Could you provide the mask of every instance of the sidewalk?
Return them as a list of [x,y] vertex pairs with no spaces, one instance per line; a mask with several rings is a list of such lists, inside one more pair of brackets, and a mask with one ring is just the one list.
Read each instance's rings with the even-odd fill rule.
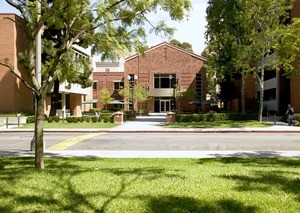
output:
[[[110,129],[104,128],[82,129],[44,129],[44,132],[96,132],[129,133],[134,133],[138,132],[143,133],[149,133],[147,132],[158,133],[162,132],[169,133],[231,133],[240,132],[263,133],[300,133],[300,127],[294,126],[289,126],[285,123],[277,121],[275,125],[274,122],[269,122],[273,126],[258,128],[260,127],[242,128],[202,128],[204,129],[196,128],[165,128],[166,122],[166,116],[163,114],[153,114],[150,116],[137,116],[136,120],[131,121],[127,121],[120,125]],[[32,132],[32,129],[24,129],[20,128],[14,129],[15,125],[10,125],[8,129],[4,126],[0,126],[0,132]]]

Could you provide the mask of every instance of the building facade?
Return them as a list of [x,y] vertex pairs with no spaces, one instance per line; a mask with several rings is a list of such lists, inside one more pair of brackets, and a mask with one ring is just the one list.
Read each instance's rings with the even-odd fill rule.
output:
[[[267,113],[274,114],[284,114],[287,109],[287,105],[290,104],[293,106],[296,112],[300,112],[300,97],[298,93],[300,89],[300,74],[295,74],[291,75],[290,78],[285,77],[283,70],[278,71],[266,69],[264,79],[264,96],[263,111]],[[246,111],[255,111],[258,109],[259,99],[259,84],[255,78],[255,76],[249,76],[246,81],[245,96],[246,107]],[[235,87],[235,95],[234,92],[230,92],[235,98],[227,102],[227,110],[238,112],[241,112],[241,86],[242,84],[240,79],[232,80]],[[300,17],[300,0],[296,0],[294,3],[294,7],[291,11],[291,18],[296,18]],[[300,34],[299,37],[300,40]]]
[[[15,72],[25,81],[30,82],[27,75],[26,70],[18,61],[18,53],[26,51],[26,35],[19,26],[24,26],[23,19],[14,14],[0,14],[1,19],[0,24],[1,33],[0,34],[0,60],[8,59],[9,63],[15,68]],[[18,79],[4,66],[0,66],[0,100],[4,100],[0,106],[0,112],[8,113],[19,112],[25,112],[34,113],[34,97],[33,92],[29,89]],[[72,84],[71,87],[66,83],[60,83],[60,98],[57,113],[58,116],[64,116],[71,115],[81,116],[83,110],[88,110],[91,106],[83,104],[83,102],[92,98],[92,89],[90,88],[82,89],[80,85]],[[50,111],[51,103],[50,95],[54,88],[51,88],[48,92],[45,102],[45,114],[48,115]],[[74,47],[73,50],[78,57],[84,57],[90,60],[90,55],[78,47]]]
[[[124,105],[124,109],[143,109],[149,112],[168,112],[173,110],[186,111],[195,111],[198,106],[198,110],[204,110],[204,104],[206,97],[206,73],[203,66],[205,60],[203,57],[168,43],[164,42],[146,50],[144,55],[136,54],[126,58],[124,64],[124,70],[115,68],[113,62],[105,65],[106,62],[98,63],[98,68],[102,67],[101,71],[96,70],[93,74],[94,83],[96,84],[93,94],[95,99],[99,99],[101,89],[107,88],[115,99],[129,104]],[[149,92],[150,96],[148,100],[140,107],[133,97],[129,97],[125,100],[118,93],[119,88],[128,85],[134,85],[137,84],[143,85]],[[194,91],[195,98],[180,99],[177,97],[178,91],[186,91],[189,90]],[[123,66],[123,62],[119,62],[119,66]],[[96,106],[100,108],[104,108],[100,105]],[[197,100],[196,102],[190,102]]]

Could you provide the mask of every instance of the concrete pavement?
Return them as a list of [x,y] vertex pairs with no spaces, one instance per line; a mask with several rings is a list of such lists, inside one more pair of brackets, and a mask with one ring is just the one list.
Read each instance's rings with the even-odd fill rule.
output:
[[[127,121],[120,125],[110,129],[100,128],[87,129],[83,128],[79,129],[44,129],[45,132],[108,132],[119,133],[148,132],[160,132],[173,133],[177,132],[182,133],[192,133],[190,132],[199,133],[206,133],[219,132],[223,133],[230,132],[248,132],[271,133],[300,133],[300,127],[296,126],[289,126],[285,123],[276,121],[278,122],[271,121],[272,126],[260,128],[256,127],[244,128],[194,128],[166,128],[166,114],[156,114],[154,113],[149,116],[137,116],[136,120]],[[32,129],[24,129],[20,128],[14,129],[15,125],[10,125],[8,129],[4,126],[0,126],[0,132],[32,132]]]
[[[136,151],[128,150],[124,151],[102,150],[45,150],[45,156],[59,156],[70,157],[74,156],[81,157],[93,157],[116,158],[203,158],[226,157],[300,157],[300,151],[275,151],[271,150],[261,151],[252,150],[246,151],[222,151],[218,150],[214,151],[184,151],[186,150],[178,151],[166,151],[168,150],[152,151],[145,150],[143,151]],[[116,127],[109,129],[45,129],[45,132],[97,132],[120,133],[141,133],[148,132],[159,133],[163,132],[168,133],[210,133],[219,132],[223,133],[230,132],[273,133],[300,133],[300,127],[290,126],[284,123],[278,122],[269,127],[261,128],[224,128],[192,129],[165,128],[166,120],[166,115],[154,114],[150,116],[137,116],[137,119],[133,121],[128,121]],[[0,156],[33,156],[34,152],[27,150],[7,150],[3,151],[0,151]],[[0,128],[0,132],[29,132],[33,129],[13,129],[11,125],[7,130],[5,126]]]

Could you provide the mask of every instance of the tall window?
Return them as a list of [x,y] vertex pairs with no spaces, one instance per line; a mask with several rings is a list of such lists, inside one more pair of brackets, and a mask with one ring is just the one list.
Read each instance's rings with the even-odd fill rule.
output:
[[97,90],[97,82],[93,82],[93,90]]
[[124,88],[124,82],[114,82],[114,90],[121,90],[119,89]]
[[202,100],[202,75],[200,74],[196,74],[196,89],[197,99]]
[[154,74],[154,88],[173,88],[176,82],[176,75],[174,74]]

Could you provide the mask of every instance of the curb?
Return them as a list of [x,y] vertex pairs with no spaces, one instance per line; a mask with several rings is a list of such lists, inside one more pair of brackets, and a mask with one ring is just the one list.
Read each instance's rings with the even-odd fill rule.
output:
[[[119,133],[172,133],[224,133],[300,133],[300,127],[299,130],[294,130],[272,129],[195,129],[190,130],[184,129],[176,129],[154,130],[127,130],[97,129],[44,129],[45,134],[46,133]],[[6,130],[0,130],[0,133],[26,133],[34,132],[34,130],[30,129],[8,129]]]

